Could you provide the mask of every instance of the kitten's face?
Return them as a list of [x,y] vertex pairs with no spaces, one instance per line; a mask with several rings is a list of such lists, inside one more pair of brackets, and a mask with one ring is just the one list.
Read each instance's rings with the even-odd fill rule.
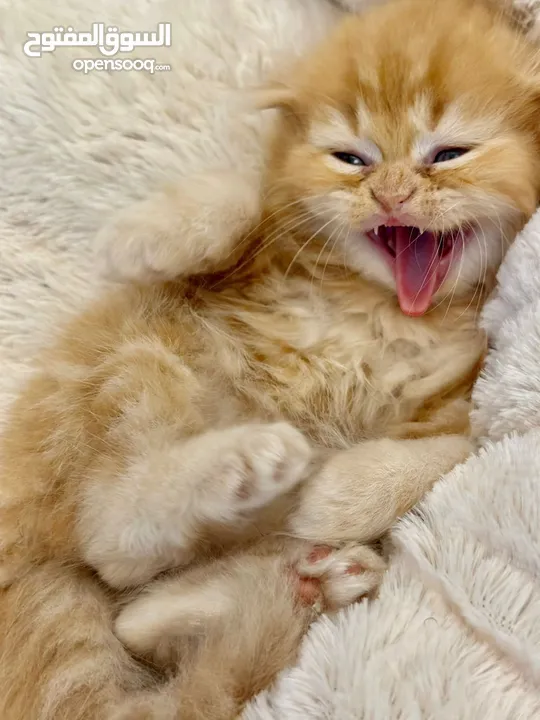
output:
[[274,204],[290,204],[287,212],[305,233],[319,232],[333,249],[332,262],[339,262],[396,291],[403,312],[419,316],[445,296],[462,296],[494,273],[510,240],[536,207],[539,180],[537,122],[540,105],[532,88],[531,50],[511,31],[469,0],[402,0],[362,17],[349,19],[328,43],[304,63],[288,87],[276,88],[273,101],[285,110],[274,148],[269,184]]

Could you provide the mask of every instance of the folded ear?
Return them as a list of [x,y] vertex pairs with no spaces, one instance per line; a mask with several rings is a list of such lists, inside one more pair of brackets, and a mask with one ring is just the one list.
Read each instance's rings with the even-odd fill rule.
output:
[[296,106],[297,98],[294,89],[284,83],[278,82],[272,82],[256,89],[251,92],[255,108],[262,110],[269,109],[279,109],[294,112]]

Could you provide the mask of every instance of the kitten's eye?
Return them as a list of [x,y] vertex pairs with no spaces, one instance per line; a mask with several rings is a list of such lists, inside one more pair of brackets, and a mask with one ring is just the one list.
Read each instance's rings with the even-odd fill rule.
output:
[[435,156],[432,162],[435,163],[440,163],[455,160],[470,151],[466,148],[447,148],[438,152]]
[[335,158],[345,163],[350,165],[361,166],[365,166],[368,164],[359,156],[351,153],[343,152],[337,152],[331,153]]

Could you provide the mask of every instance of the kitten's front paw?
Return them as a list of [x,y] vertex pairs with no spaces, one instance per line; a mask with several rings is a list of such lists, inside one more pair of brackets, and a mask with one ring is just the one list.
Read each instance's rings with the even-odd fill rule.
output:
[[116,281],[131,281],[147,283],[174,279],[180,269],[176,266],[174,242],[178,242],[175,236],[175,215],[170,206],[170,201],[166,195],[161,196],[157,195],[130,207],[116,215],[109,224],[105,225],[97,235],[95,249],[100,269],[106,278]]
[[379,585],[386,567],[386,561],[371,548],[360,544],[352,543],[336,550],[326,546],[315,546],[307,556],[303,556],[292,566],[298,582],[297,590],[300,601],[308,605],[312,605],[320,611],[340,609],[358,600],[365,595],[374,591]]
[[276,498],[292,489],[306,476],[307,469],[312,457],[312,451],[307,441],[299,431],[287,423],[240,427],[234,446],[224,451],[220,459],[221,473],[227,489],[228,501],[231,511],[239,515],[259,509],[269,504]]
[[176,185],[122,211],[100,231],[96,239],[96,251],[104,276],[117,281],[131,281],[147,283],[169,280],[230,267],[242,251],[241,239],[257,221],[259,209],[258,178],[247,177],[231,172],[214,172],[185,178]]

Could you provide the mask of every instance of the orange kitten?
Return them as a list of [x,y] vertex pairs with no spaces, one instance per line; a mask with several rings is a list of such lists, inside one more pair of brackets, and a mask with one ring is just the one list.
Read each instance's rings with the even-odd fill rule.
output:
[[[385,563],[366,543],[376,540],[447,471],[470,453],[467,416],[469,392],[485,347],[475,317],[507,245],[535,208],[540,186],[538,112],[540,108],[534,50],[495,13],[472,0],[402,0],[349,20],[291,73],[290,81],[263,90],[260,104],[280,108],[263,190],[262,222],[235,239],[234,222],[222,243],[212,235],[207,247],[195,246],[192,239],[168,248],[188,277],[182,281],[124,288],[78,318],[42,358],[41,369],[13,409],[2,447],[0,523],[1,553],[0,574],[0,715],[4,720],[177,719],[229,720],[294,657],[302,635],[318,612],[344,606],[377,587]],[[174,192],[146,206],[149,225],[175,233]]]

